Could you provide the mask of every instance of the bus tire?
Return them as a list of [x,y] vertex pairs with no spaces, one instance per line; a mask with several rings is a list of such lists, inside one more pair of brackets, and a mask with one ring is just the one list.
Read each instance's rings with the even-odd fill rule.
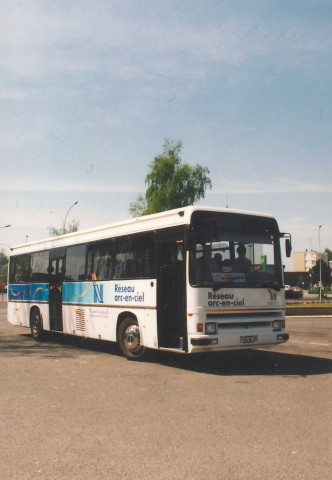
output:
[[38,309],[34,309],[32,313],[31,314],[31,322],[30,320],[31,333],[32,337],[37,341],[42,340],[43,336],[42,320],[41,317],[40,312]]
[[138,324],[136,320],[132,317],[126,317],[120,324],[118,328],[118,336],[117,336],[119,348],[124,356],[131,360],[141,359],[145,353],[145,347],[141,343],[141,338]]

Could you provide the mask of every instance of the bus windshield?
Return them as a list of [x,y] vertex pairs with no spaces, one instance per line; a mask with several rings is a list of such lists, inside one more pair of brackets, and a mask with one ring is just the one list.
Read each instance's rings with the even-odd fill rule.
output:
[[190,240],[190,284],[199,287],[211,287],[215,289],[223,287],[233,287],[274,288],[279,290],[282,285],[282,274],[279,239],[279,233],[277,224],[273,218],[229,213],[200,212],[193,219]]

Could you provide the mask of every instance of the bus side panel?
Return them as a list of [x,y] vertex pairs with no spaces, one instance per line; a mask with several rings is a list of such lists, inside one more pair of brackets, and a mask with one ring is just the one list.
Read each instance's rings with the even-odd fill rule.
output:
[[30,325],[29,317],[30,311],[30,304],[26,302],[18,302],[8,300],[8,322],[14,325],[19,325],[25,327],[29,327]]
[[14,325],[17,325],[25,327],[30,327],[30,312],[33,307],[37,307],[41,313],[43,325],[43,330],[50,330],[48,309],[48,304],[42,303],[38,303],[26,302],[22,303],[15,301],[8,301],[8,322]]
[[32,307],[35,306],[39,309],[43,318],[43,328],[49,331],[48,310],[49,288],[48,284],[15,284],[8,286],[8,321],[13,324],[28,327],[30,327],[30,312]]
[[[81,335],[81,329],[78,330],[76,327],[76,311],[79,315],[81,311],[82,320],[85,315],[85,308],[82,306],[66,305],[62,305],[63,332],[69,334]],[[83,324],[83,319],[82,322]],[[85,324],[85,319],[84,322]]]
[[49,331],[50,330],[49,315],[49,307],[48,303],[44,303],[42,304],[30,304],[30,309],[34,305],[38,307],[40,311],[42,318],[43,330]]
[[77,304],[63,305],[63,333],[71,334],[91,338],[102,339],[112,341],[116,341],[116,318],[117,320],[115,309],[108,307]]
[[156,279],[151,279],[138,280],[99,281],[87,282],[66,282],[62,284],[63,302],[63,333],[73,334],[86,337],[116,341],[118,316],[126,314],[136,317],[141,331],[142,341],[144,345],[150,348],[158,348],[156,301]]
[[157,321],[156,309],[134,309],[128,306],[118,308],[103,306],[63,305],[63,329],[64,333],[87,337],[112,341],[117,341],[117,324],[119,316],[125,312],[129,315],[136,317],[141,331],[142,342],[146,347],[153,348],[158,348]]
[[146,347],[151,348],[159,348],[158,342],[157,319],[157,312],[155,308],[150,310],[145,310],[144,320],[141,323],[140,319],[139,322],[140,330],[142,338],[142,342]]

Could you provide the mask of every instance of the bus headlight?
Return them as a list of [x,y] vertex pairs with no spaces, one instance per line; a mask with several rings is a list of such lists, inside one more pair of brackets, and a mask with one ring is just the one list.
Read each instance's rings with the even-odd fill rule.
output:
[[274,331],[280,331],[281,329],[281,320],[275,320],[272,322],[273,330]]
[[213,322],[207,322],[209,323],[205,323],[205,333],[208,334],[216,334],[217,332],[217,324]]

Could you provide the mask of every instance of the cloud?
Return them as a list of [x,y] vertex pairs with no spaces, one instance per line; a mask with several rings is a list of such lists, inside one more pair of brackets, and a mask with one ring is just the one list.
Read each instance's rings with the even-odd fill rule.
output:
[[218,195],[227,193],[236,194],[263,194],[270,193],[268,194],[297,193],[331,193],[331,186],[327,180],[325,185],[323,182],[317,182],[306,180],[294,180],[274,177],[269,179],[260,180],[247,182],[234,180],[228,180],[225,182],[213,182],[213,189],[211,190],[210,195]]
[[110,4],[102,3],[104,9],[82,8],[76,3],[70,8],[45,8],[44,4],[23,3],[18,6],[7,7],[7,17],[3,48],[4,66],[14,75],[34,79],[49,75],[67,74],[78,76],[83,72],[106,74],[113,78],[131,79],[144,77],[146,70],[153,70],[168,77],[191,76],[199,64],[205,67],[207,76],[210,64],[222,63],[233,64],[255,64],[263,59],[280,67],[280,62],[287,62],[288,69],[303,61],[315,60],[315,56],[332,53],[332,41],[329,24],[300,23],[285,17],[278,20],[263,17],[259,21],[239,15],[230,19],[218,18],[200,25],[191,22],[189,17],[176,20],[165,12],[163,16],[140,16],[139,21]]
[[[0,188],[3,193],[16,192],[25,193],[23,192],[43,193],[64,193],[68,192],[89,194],[90,193],[126,193],[135,194],[140,190],[140,186],[132,182],[128,182],[126,178],[123,183],[99,179],[90,179],[88,171],[84,179],[77,177],[67,178],[57,177],[55,172],[52,176],[47,175],[43,176],[38,175],[24,176],[16,176],[8,174],[1,178]],[[87,165],[87,170],[91,167]]]

